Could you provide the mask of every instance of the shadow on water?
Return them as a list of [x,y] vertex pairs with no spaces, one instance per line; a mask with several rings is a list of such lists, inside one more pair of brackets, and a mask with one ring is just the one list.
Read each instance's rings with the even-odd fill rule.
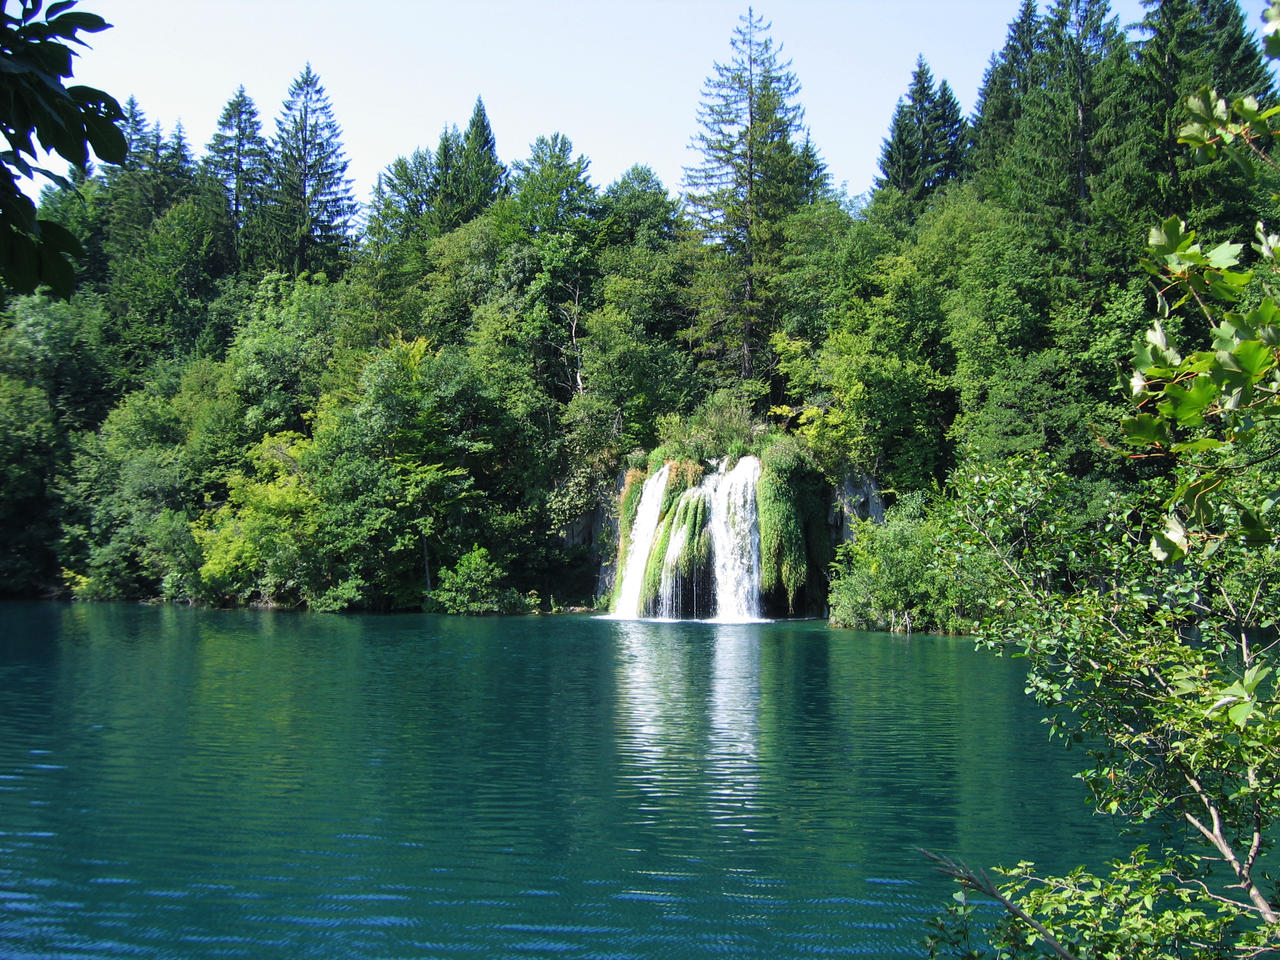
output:
[[526,953],[589,957],[919,955],[923,921],[946,902],[949,890],[915,851],[923,845],[981,865],[1035,858],[1054,870],[1107,853],[1107,824],[1089,817],[1072,756],[1048,744],[1015,663],[975,653],[965,640],[837,632],[816,621],[733,625],[556,618],[328,617],[284,613],[114,606],[0,606],[0,924],[0,952],[7,957],[507,956]]

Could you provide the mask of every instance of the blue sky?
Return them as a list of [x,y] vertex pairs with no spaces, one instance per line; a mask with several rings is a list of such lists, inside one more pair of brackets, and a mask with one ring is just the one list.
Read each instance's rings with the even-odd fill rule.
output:
[[[650,165],[674,194],[682,187],[682,168],[698,160],[688,148],[704,81],[716,62],[730,59],[729,38],[746,4],[721,0],[577,0],[555,3],[511,0],[393,0],[364,4],[327,0],[82,0],[80,8],[103,15],[115,27],[91,38],[76,67],[77,81],[101,87],[122,100],[134,94],[149,118],[169,130],[180,121],[198,155],[210,138],[222,107],[241,83],[256,102],[268,135],[290,82],[309,60],[322,79],[340,121],[358,199],[365,201],[380,169],[419,146],[433,147],[445,124],[465,125],[477,94],[483,96],[504,162],[524,157],[536,136],[561,131],[591,160],[591,181],[604,187],[636,162]],[[894,105],[906,88],[918,53],[925,55],[937,79],[947,78],[966,112],[971,108],[990,54],[1002,45],[1019,0],[775,0],[754,4],[800,80],[807,123],[834,179],[854,195],[869,189]],[[1140,0],[1112,0],[1122,24],[1141,16]]]

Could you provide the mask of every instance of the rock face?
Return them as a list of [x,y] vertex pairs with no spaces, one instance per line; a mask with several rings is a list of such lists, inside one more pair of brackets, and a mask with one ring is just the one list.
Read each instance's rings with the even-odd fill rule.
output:
[[870,519],[879,524],[884,522],[884,503],[880,488],[874,479],[864,474],[846,474],[838,488],[832,508],[832,527],[838,529],[837,537],[840,543],[852,539],[853,535],[850,525],[851,519]]

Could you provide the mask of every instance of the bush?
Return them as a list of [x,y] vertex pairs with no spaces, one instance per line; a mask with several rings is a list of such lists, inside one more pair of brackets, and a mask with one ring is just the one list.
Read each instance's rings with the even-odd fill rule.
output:
[[440,571],[438,584],[429,597],[428,606],[437,608],[444,613],[471,615],[524,613],[537,606],[537,595],[523,596],[514,589],[502,585],[507,575],[505,570],[491,558],[487,549],[476,545],[451,568],[445,568]]

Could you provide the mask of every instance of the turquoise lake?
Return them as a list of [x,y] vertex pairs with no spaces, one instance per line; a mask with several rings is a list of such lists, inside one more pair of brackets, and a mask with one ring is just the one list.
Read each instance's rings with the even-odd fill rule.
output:
[[9,958],[345,958],[576,957],[605,958],[921,956],[927,920],[949,902],[951,887],[917,851],[924,846],[982,867],[1032,858],[1053,871],[1118,851],[1108,821],[1092,815],[1076,772],[1086,758],[1049,742],[1037,708],[1024,694],[1020,663],[974,651],[966,639],[840,632],[818,622],[729,625],[611,621],[578,616],[511,619],[331,616],[116,605],[0,605],[0,955]]

